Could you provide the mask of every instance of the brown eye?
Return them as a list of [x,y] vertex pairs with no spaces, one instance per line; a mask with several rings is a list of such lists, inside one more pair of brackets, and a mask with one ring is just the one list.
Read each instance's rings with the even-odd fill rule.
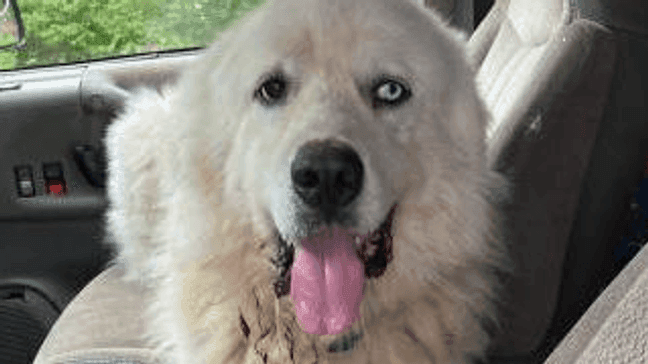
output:
[[287,83],[284,77],[280,75],[274,75],[260,86],[256,93],[257,97],[261,103],[267,106],[272,106],[277,104],[284,100],[286,95],[287,87]]

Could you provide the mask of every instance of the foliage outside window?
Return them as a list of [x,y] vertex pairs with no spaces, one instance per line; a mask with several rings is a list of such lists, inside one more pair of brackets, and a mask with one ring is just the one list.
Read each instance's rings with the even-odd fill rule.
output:
[[[54,65],[163,50],[181,49],[207,46],[216,38],[217,34],[232,22],[260,4],[264,0],[17,0],[26,30],[26,48],[21,51],[7,49],[0,51],[0,70],[9,70],[28,67]],[[0,26],[0,44],[7,44],[16,40],[12,34],[17,30],[11,9]]]

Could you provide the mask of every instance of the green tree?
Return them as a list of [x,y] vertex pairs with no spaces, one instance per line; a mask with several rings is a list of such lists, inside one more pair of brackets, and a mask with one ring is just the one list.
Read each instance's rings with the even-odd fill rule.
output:
[[[27,31],[26,38],[26,49],[22,51],[7,50],[0,53],[0,69],[10,69],[41,65],[58,64],[114,56],[135,54],[153,49],[174,49],[209,45],[222,29],[262,2],[261,0],[53,0],[19,0],[22,17]],[[10,36],[0,33],[1,40],[5,44],[10,41]]]

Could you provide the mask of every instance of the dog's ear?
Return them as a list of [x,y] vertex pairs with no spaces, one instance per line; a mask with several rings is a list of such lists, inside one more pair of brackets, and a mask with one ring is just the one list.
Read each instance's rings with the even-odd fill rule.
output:
[[160,148],[164,143],[159,136],[164,123],[160,122],[167,114],[169,107],[164,97],[152,88],[136,88],[125,101],[123,109],[107,129],[105,141],[108,165],[107,172],[107,195],[109,202],[109,209],[106,216],[106,221],[108,229],[107,242],[115,247],[118,255],[115,263],[125,266],[127,278],[135,279],[150,278],[147,272],[152,257],[156,255],[160,243],[152,238],[155,234],[154,229],[158,224],[160,203],[159,188],[160,184],[159,167],[160,160],[164,158],[164,148]]
[[433,9],[435,10],[445,17],[448,18],[456,4],[455,5],[455,1],[441,0],[415,0],[427,8]]
[[452,12],[457,5],[455,1],[441,0],[412,0],[430,13],[436,18],[437,22],[442,23],[451,31],[454,38],[463,44],[467,42],[471,35],[466,31],[451,24],[450,20],[452,16]]
[[[477,148],[480,150],[472,151],[467,155],[476,155],[483,156],[485,152],[486,138],[486,130],[489,120],[490,115],[478,94],[474,82],[468,79],[457,80],[464,85],[458,86],[449,85],[456,88],[451,104],[450,117],[450,126],[453,130],[455,137],[459,143],[464,144],[463,148]],[[465,75],[470,70],[462,70],[461,72]]]

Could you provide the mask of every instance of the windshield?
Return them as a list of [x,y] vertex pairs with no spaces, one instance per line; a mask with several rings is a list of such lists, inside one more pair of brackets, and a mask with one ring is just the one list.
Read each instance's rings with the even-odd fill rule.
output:
[[[21,50],[7,48],[0,50],[0,70],[10,70],[31,67],[67,64],[76,62],[133,55],[158,51],[189,49],[208,46],[225,27],[263,2],[263,0],[17,0],[25,30],[25,47]],[[13,10],[10,6],[0,20],[0,45],[10,44],[16,41],[18,29]],[[9,0],[0,0],[0,11],[4,8],[3,4]]]

